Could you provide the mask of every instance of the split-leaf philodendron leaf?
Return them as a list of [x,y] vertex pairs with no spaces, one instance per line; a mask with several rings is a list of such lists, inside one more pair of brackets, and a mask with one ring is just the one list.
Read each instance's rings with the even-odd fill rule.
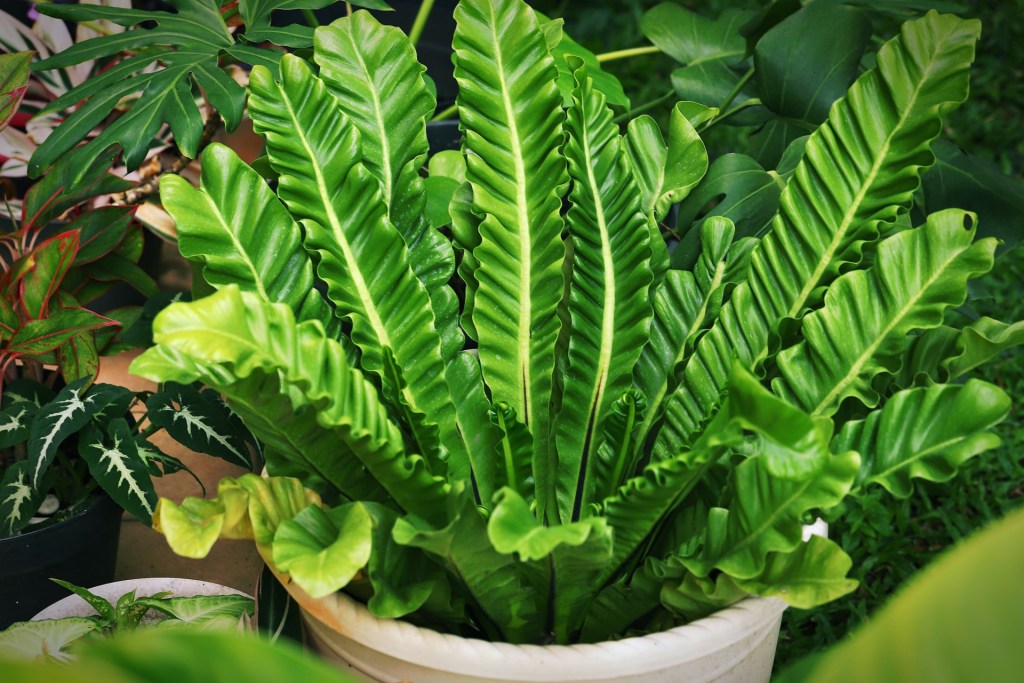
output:
[[[932,13],[905,25],[814,134],[787,153],[786,170],[769,174],[741,156],[713,165],[709,175],[755,171],[746,195],[716,199],[699,190],[709,159],[697,132],[712,110],[685,102],[676,107],[667,138],[644,116],[620,128],[587,62],[553,49],[555,34],[522,0],[462,0],[456,12],[455,63],[463,147],[425,164],[433,176],[423,183],[425,126],[433,105],[406,37],[359,12],[317,30],[312,41],[319,74],[298,57],[283,57],[280,70],[253,69],[251,112],[278,180],[275,190],[225,147],[208,150],[200,189],[172,179],[163,186],[163,203],[178,222],[181,247],[216,291],[203,300],[169,305],[154,321],[154,346],[135,361],[133,371],[159,381],[204,382],[221,395],[263,445],[269,477],[224,481],[215,500],[161,501],[153,521],[179,553],[202,557],[217,537],[253,538],[269,561],[314,595],[352,586],[378,616],[409,618],[447,631],[515,642],[580,642],[682,623],[751,595],[777,596],[805,608],[852,591],[850,560],[834,541],[802,538],[805,519],[872,484],[905,496],[913,478],[944,481],[962,461],[994,445],[990,429],[1006,412],[1006,395],[990,383],[947,383],[1021,340],[1016,324],[990,320],[961,330],[944,313],[964,300],[968,280],[990,267],[993,243],[975,237],[974,214],[948,208],[914,227],[905,215],[945,113],[964,99],[978,23]],[[669,255],[657,224],[683,198],[699,239],[691,252]],[[705,35],[671,47],[710,61],[743,60],[744,46]],[[730,207],[759,201],[757,221]]]

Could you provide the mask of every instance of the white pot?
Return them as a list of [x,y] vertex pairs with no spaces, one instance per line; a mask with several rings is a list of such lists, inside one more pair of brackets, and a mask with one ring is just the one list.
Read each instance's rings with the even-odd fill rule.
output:
[[596,644],[561,646],[516,645],[489,642],[443,634],[402,621],[376,618],[367,608],[340,592],[316,601],[281,574],[277,576],[300,605],[307,630],[307,643],[323,656],[363,680],[387,683],[511,683],[529,681],[586,681],[614,683],[680,683],[765,683],[770,677],[785,602],[774,598],[750,598],[699,621],[659,633]]
[[[113,582],[89,588],[90,592],[103,598],[115,605],[118,598],[134,589],[137,597],[147,597],[162,592],[169,592],[175,597],[213,595],[246,595],[241,591],[215,583],[183,578],[140,578]],[[52,604],[32,617],[33,621],[71,617],[93,616],[97,612],[79,596],[72,594]]]

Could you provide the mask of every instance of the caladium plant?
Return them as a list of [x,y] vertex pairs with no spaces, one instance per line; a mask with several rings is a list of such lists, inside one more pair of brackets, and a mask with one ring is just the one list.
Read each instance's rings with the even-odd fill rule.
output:
[[275,189],[224,146],[206,151],[200,189],[170,177],[161,198],[177,222],[181,248],[216,294],[166,308],[154,321],[154,347],[135,360],[133,372],[159,381],[203,382],[221,394],[266,447],[267,479],[251,475],[221,481],[218,499],[160,500],[153,523],[181,555],[203,556],[218,536],[253,538],[268,562],[315,598],[345,588],[381,617],[400,617],[453,633],[514,642],[587,642],[658,630],[708,614],[749,595],[777,596],[801,608],[850,592],[849,558],[834,541],[802,534],[804,521],[874,484],[906,496],[915,477],[944,482],[961,462],[993,446],[991,427],[1009,411],[1009,398],[997,387],[964,375],[1022,337],[1022,325],[959,317],[968,281],[991,267],[994,239],[975,240],[975,215],[948,209],[912,226],[906,212],[945,112],[965,100],[978,23],[932,12],[904,26],[805,144],[766,236],[738,238],[731,220],[715,216],[701,225],[700,256],[692,270],[673,270],[657,224],[706,174],[709,159],[694,126],[715,112],[690,102],[675,106],[667,141],[649,117],[638,117],[621,130],[582,61],[567,58],[571,79],[559,79],[551,32],[522,0],[462,0],[456,11],[455,59],[463,149],[430,160],[431,183],[420,177],[428,152],[424,128],[434,104],[408,39],[362,11],[315,31],[312,66],[294,55],[252,71],[250,109],[277,178]]

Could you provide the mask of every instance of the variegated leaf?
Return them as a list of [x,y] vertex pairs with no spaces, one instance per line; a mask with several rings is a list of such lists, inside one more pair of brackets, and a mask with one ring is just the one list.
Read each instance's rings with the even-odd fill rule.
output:
[[116,400],[123,399],[128,390],[114,385],[99,384],[92,386],[86,395],[83,389],[91,378],[84,378],[66,385],[54,399],[40,408],[32,422],[29,435],[29,448],[33,485],[37,485],[53,459],[59,446],[67,437],[83,428],[91,418]]
[[86,425],[79,438],[79,453],[89,466],[90,473],[115,502],[148,525],[151,521],[157,499],[146,463],[139,453],[134,438],[125,419],[117,418],[110,422],[107,436],[94,424]]
[[155,425],[164,428],[176,440],[192,450],[216,456],[234,464],[250,468],[251,462],[245,441],[235,430],[227,406],[218,400],[212,401],[191,386],[170,382],[147,400],[148,419]]
[[35,405],[27,401],[14,403],[0,413],[0,448],[7,448],[27,440],[31,423],[38,409]]
[[0,537],[12,536],[26,525],[38,508],[43,495],[31,485],[30,476],[31,462],[24,460],[15,463],[7,468],[0,486]]
[[32,380],[20,378],[3,383],[3,393],[1,407],[6,410],[15,404],[23,403],[32,405],[36,409],[55,398],[56,394],[51,388]]

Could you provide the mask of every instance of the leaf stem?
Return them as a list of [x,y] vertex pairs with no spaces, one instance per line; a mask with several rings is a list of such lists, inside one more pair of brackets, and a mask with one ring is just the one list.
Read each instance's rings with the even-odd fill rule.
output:
[[308,25],[313,28],[317,28],[321,25],[315,14],[313,10],[308,8],[301,10],[304,17]]
[[[755,71],[754,67],[750,67],[744,75],[743,75],[730,92],[719,108],[720,112],[727,110],[742,89],[752,77]],[[723,114],[721,118],[725,118]]]
[[660,49],[652,45],[619,50],[603,53],[596,55],[597,62],[601,63],[639,56],[660,53]]
[[416,46],[422,34],[434,4],[434,0],[422,0],[421,4],[409,34],[409,38],[412,44]]
[[670,91],[662,96],[634,108],[614,118],[613,122],[618,124],[631,118],[655,108],[677,95],[674,91]]
[[455,116],[458,112],[458,104],[453,104],[435,115],[429,122],[437,122],[449,119]]

